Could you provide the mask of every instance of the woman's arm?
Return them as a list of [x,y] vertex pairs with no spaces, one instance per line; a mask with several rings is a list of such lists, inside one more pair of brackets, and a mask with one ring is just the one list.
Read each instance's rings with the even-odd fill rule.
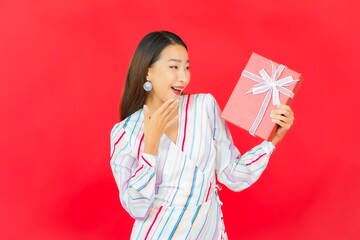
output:
[[156,169],[157,165],[157,157],[160,139],[165,130],[173,124],[177,118],[177,101],[170,100],[166,102],[150,116],[149,109],[144,105],[144,150],[142,155],[138,156],[139,150],[136,151],[135,146],[130,142],[129,135],[120,123],[113,128],[111,135],[111,166],[115,180],[119,189],[121,202],[123,206],[133,218],[141,220],[146,218],[153,204],[155,192]]
[[114,128],[111,134],[111,158],[110,163],[115,180],[118,187],[121,203],[125,210],[135,219],[141,220],[146,218],[153,203],[155,191],[156,167],[156,162],[157,160],[155,156],[148,154],[143,154],[137,158],[134,148],[130,142],[127,131],[118,123]]
[[[213,119],[213,123],[214,139],[216,151],[216,170],[219,181],[234,191],[240,191],[250,186],[259,179],[267,165],[270,156],[275,148],[274,144],[268,141],[264,141],[244,154],[242,156],[233,142],[231,134],[224,120],[220,117],[221,112],[214,98],[209,93],[209,103],[208,110],[209,118]],[[277,111],[276,115],[278,115]]]

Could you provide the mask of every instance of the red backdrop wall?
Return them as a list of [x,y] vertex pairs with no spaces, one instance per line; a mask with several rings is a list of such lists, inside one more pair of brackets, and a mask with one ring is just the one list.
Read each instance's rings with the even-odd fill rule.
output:
[[[276,1],[259,0],[231,1],[95,1],[82,0],[62,1],[0,1],[0,159],[0,239],[128,239],[133,221],[119,204],[118,193],[109,165],[109,132],[118,119],[118,106],[128,65],[137,43],[143,35],[153,30],[166,29],[178,33],[188,44],[192,70],[192,80],[187,92],[212,92],[222,109],[252,51],[284,64],[304,75],[304,81],[292,105],[296,115],[295,126],[278,146],[264,175],[254,186],[240,193],[234,193],[224,188],[220,193],[224,204],[225,222],[230,239],[360,239],[360,195],[360,160],[357,148],[359,143],[359,82],[360,2],[356,0]],[[262,140],[252,137],[242,130],[230,125],[236,143],[242,152]]]

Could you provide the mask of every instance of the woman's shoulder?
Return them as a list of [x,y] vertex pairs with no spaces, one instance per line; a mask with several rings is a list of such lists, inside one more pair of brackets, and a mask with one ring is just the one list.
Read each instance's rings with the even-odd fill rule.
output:
[[111,131],[111,136],[122,134],[124,132],[133,133],[143,129],[142,124],[143,126],[143,113],[142,115],[143,109],[140,109],[126,118],[119,122],[114,125]]

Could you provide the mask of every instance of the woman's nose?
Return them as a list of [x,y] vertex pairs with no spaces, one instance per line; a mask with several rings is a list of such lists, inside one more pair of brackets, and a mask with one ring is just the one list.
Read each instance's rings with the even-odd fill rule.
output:
[[177,79],[181,82],[187,82],[189,79],[189,74],[188,69],[182,69],[184,70],[180,71],[179,75],[179,79]]

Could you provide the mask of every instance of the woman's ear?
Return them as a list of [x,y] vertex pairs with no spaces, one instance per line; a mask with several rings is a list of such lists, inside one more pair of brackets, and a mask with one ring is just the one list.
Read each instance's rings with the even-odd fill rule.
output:
[[152,70],[153,69],[149,67],[146,75],[146,79],[147,81],[151,81]]

